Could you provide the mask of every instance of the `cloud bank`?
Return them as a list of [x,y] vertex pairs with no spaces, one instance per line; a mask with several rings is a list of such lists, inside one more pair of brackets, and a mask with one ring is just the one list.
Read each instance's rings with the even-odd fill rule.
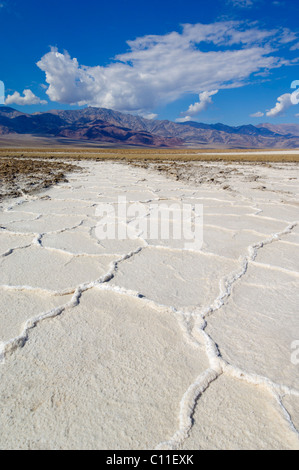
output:
[[[290,63],[274,54],[279,44],[286,39],[287,32],[292,37],[291,32],[285,30],[263,30],[254,25],[249,25],[236,21],[224,21],[212,24],[184,24],[181,33],[175,31],[165,35],[149,35],[127,42],[129,49],[127,53],[119,55],[107,66],[91,66],[81,65],[76,58],[72,58],[67,52],[61,53],[55,48],[43,56],[37,64],[40,69],[45,72],[45,77],[48,87],[46,92],[51,101],[72,105],[104,107],[126,112],[134,112],[142,114],[151,113],[158,106],[165,105],[189,94],[211,93],[215,90],[239,87],[247,83],[249,78],[253,74],[273,69]],[[206,100],[203,99],[189,108],[191,112],[200,110]]]
[[30,89],[25,89],[23,92],[23,97],[19,92],[15,92],[11,95],[8,95],[5,102],[6,105],[16,104],[19,105],[36,105],[38,104],[43,105],[47,104],[47,101],[43,100],[42,100],[35,95]]

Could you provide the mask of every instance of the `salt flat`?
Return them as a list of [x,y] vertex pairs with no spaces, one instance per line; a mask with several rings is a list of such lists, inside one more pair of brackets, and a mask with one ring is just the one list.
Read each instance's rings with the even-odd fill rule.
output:
[[298,155],[298,150],[287,150],[283,149],[285,150],[266,150],[260,151],[262,150],[255,151],[249,150],[245,152],[240,151],[228,152],[230,151],[224,152],[216,152],[218,153],[209,152],[210,155],[257,155],[261,154],[261,152],[265,155],[278,155],[282,153],[286,155]]
[[[298,166],[294,163],[261,164],[189,163],[184,178],[184,166],[180,164],[181,176],[177,181],[153,170],[121,163],[83,161],[75,164],[82,167],[82,172],[69,175],[68,180],[40,193],[2,201],[0,216],[0,354],[0,401],[0,449],[299,449],[299,365],[292,361],[292,342],[299,340],[299,291]],[[99,203],[116,207],[119,195],[150,210],[152,203],[203,204],[203,245],[187,251],[183,240],[159,238],[153,239],[141,231],[134,240],[100,240],[97,231]],[[131,215],[126,222],[131,225],[135,220]],[[214,176],[202,181],[202,174]]]

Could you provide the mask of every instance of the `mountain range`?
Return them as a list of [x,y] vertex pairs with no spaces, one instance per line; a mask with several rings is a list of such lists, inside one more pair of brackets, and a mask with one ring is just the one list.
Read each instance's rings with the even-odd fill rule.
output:
[[193,148],[299,148],[299,124],[288,124],[274,125],[270,124],[244,125],[234,127],[219,123],[215,124],[208,124],[192,121],[178,123],[166,120],[153,120],[104,108],[96,108],[90,107],[77,110],[55,110],[30,114],[20,112],[10,107],[0,106],[0,136],[9,136],[12,141],[15,135],[20,141],[20,136],[32,136],[37,139],[47,138],[61,144],[91,143],[100,146],[106,144],[128,147],[129,146],[172,148],[182,147]]

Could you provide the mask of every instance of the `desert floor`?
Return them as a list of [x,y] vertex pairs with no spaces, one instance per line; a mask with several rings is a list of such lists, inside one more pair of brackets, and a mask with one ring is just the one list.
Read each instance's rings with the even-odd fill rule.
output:
[[[16,198],[3,198],[0,204],[0,449],[299,449],[299,356],[292,347],[299,342],[299,289],[298,162],[153,162],[91,161],[74,159],[65,161],[46,186],[35,186],[35,192],[28,192],[26,184]],[[98,232],[99,208],[111,208],[111,222],[121,195],[136,210],[145,211],[144,223],[158,203],[203,207],[203,244],[186,247],[185,239],[152,238],[138,226],[138,236],[133,239],[101,239]],[[134,211],[127,215],[126,224],[136,229]]]

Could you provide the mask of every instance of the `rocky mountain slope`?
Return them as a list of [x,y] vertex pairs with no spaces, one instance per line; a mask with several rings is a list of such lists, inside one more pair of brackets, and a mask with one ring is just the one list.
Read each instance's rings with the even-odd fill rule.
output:
[[152,120],[103,108],[86,108],[78,110],[54,110],[44,113],[25,114],[11,108],[2,106],[0,110],[0,135],[11,134],[28,134],[36,136],[61,138],[66,140],[117,144],[152,147],[242,148],[299,148],[299,124],[281,125],[262,124],[257,126],[249,125],[244,125],[236,127],[228,126],[220,123],[214,124],[208,124],[196,122],[190,122],[178,123],[166,120]]

